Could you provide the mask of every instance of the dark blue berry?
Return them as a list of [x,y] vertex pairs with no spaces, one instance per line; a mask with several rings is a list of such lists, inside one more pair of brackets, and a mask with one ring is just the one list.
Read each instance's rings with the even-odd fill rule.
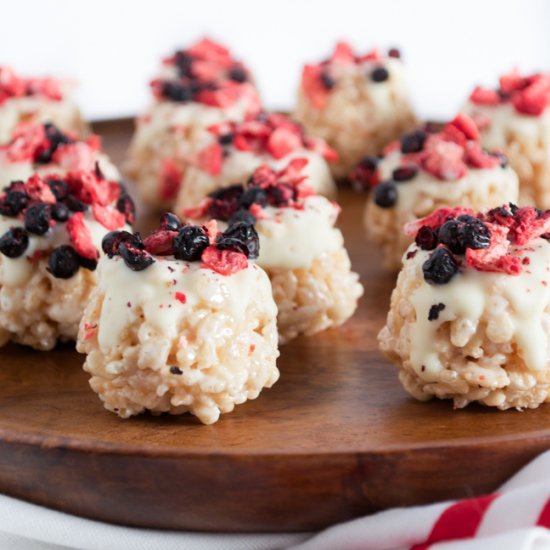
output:
[[398,198],[398,193],[396,185],[393,182],[389,181],[387,182],[383,182],[376,186],[374,192],[374,201],[379,207],[384,208],[389,208],[393,207],[396,203]]
[[401,145],[401,152],[404,154],[414,153],[422,151],[425,142],[427,137],[427,133],[423,130],[417,130],[412,132],[407,133],[402,136],[400,141]]
[[46,164],[50,163],[55,152],[60,145],[65,144],[73,143],[74,141],[62,132],[54,125],[50,123],[46,123],[44,126],[46,137],[49,143],[49,148],[41,150],[35,155],[34,162],[41,164]]
[[170,369],[169,368],[171,374],[178,375],[182,375],[183,373],[183,372],[179,367],[175,366],[171,366]]
[[258,187],[248,187],[240,198],[238,202],[238,208],[248,209],[253,204],[258,204],[264,208],[268,203],[268,198],[266,192],[262,189]]
[[190,101],[193,97],[193,93],[190,87],[178,82],[171,81],[167,81],[162,84],[161,94],[162,92],[163,97],[176,102],[183,102]]
[[239,83],[242,83],[247,81],[247,75],[246,71],[241,67],[239,66],[235,66],[230,69],[230,70],[228,74],[229,79]]
[[240,199],[244,192],[243,186],[238,184],[218,189],[208,195],[213,199],[208,209],[208,215],[212,218],[219,220],[226,221],[237,211],[239,199]]
[[193,58],[184,51],[177,51],[174,57],[174,61],[177,68],[180,76],[185,77],[191,76],[191,70]]
[[444,244],[455,254],[461,255],[465,253],[465,246],[463,238],[463,224],[456,220],[449,220],[440,227],[439,234],[439,241]]
[[439,303],[431,306],[428,315],[428,320],[431,321],[437,320],[439,318],[439,314],[447,307],[444,303]]
[[297,192],[296,188],[284,183],[269,186],[266,190],[268,200],[268,204],[272,206],[279,207],[284,207],[288,205],[291,201],[295,200],[297,196]]
[[239,210],[229,218],[228,223],[230,225],[240,222],[246,223],[253,226],[256,222],[256,218],[247,210]]
[[133,200],[127,193],[123,192],[119,197],[116,204],[116,209],[125,215],[125,220],[129,225],[133,225],[135,218],[135,205]]
[[380,158],[372,155],[368,155],[364,157],[363,157],[357,165],[366,170],[372,171],[376,170],[380,161]]
[[144,248],[139,233],[132,234],[127,231],[111,231],[104,236],[102,240],[102,251],[110,257],[118,254],[118,246],[122,243],[130,243],[135,248]]
[[94,271],[97,267],[98,262],[97,259],[93,259],[82,257],[84,256],[79,256],[79,260],[80,266],[90,271]]
[[385,81],[389,78],[389,74],[388,70],[384,67],[376,67],[370,74],[370,78],[373,82],[380,83]]
[[328,90],[332,89],[335,85],[336,83],[334,79],[328,72],[324,71],[322,71],[320,75],[320,79],[324,87]]
[[480,249],[488,248],[491,243],[491,231],[482,221],[472,217],[471,219],[465,223],[462,230],[463,234],[462,238],[465,248]]
[[234,135],[231,133],[225,133],[227,134],[223,134],[218,137],[218,141],[220,145],[225,146],[232,144],[234,139]]
[[186,261],[195,261],[200,260],[203,252],[209,245],[209,239],[203,229],[197,226],[185,226],[180,229],[179,233],[175,236],[173,241],[174,253],[175,258]]
[[4,203],[5,207],[11,212],[10,216],[15,216],[21,212],[27,205],[29,201],[28,195],[24,191],[16,190],[11,191],[7,191],[5,196]]
[[397,182],[403,182],[408,181],[412,179],[416,176],[418,172],[418,168],[412,164],[408,166],[404,166],[396,168],[393,172],[392,175],[393,180]]
[[161,216],[160,221],[160,229],[164,230],[179,231],[182,226],[182,223],[178,216],[170,212],[166,212]]
[[423,250],[433,250],[437,246],[438,242],[438,236],[436,232],[427,226],[422,226],[417,233],[415,240],[416,244]]
[[37,203],[30,206],[26,209],[24,219],[25,229],[31,233],[38,235],[44,235],[50,228],[50,223],[52,216],[51,206],[49,204],[41,203]]
[[50,189],[58,201],[65,199],[69,193],[67,184],[63,181],[58,179],[48,179],[47,183]]
[[437,248],[424,263],[422,267],[425,281],[431,284],[446,284],[455,276],[459,268],[457,263],[450,251],[445,248]]
[[129,242],[121,242],[118,246],[118,253],[123,259],[126,265],[133,271],[141,271],[147,268],[155,262],[154,258],[145,250],[135,247]]
[[54,277],[62,279],[69,279],[79,270],[80,266],[79,256],[74,248],[69,245],[62,245],[53,250],[48,259],[48,270]]
[[88,210],[88,205],[82,201],[78,199],[72,195],[68,195],[63,201],[69,209],[73,212],[84,212]]
[[258,257],[259,253],[259,237],[253,225],[243,222],[237,222],[227,228],[219,238],[217,242],[218,248],[223,249],[233,250],[244,253],[247,257],[253,259]]
[[52,206],[51,211],[52,217],[55,221],[62,222],[66,222],[70,215],[70,210],[65,204],[61,203],[57,203]]
[[10,258],[17,258],[24,254],[29,244],[29,238],[27,233],[23,227],[12,227],[0,237],[0,253],[1,253]]

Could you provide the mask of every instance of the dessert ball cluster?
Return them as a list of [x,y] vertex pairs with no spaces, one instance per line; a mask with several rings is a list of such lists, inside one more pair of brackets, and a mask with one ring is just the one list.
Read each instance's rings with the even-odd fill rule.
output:
[[524,76],[514,71],[501,77],[498,88],[494,89],[477,87],[472,93],[463,110],[474,118],[480,130],[482,142],[485,147],[504,150],[520,180],[520,203],[545,208],[550,208],[550,73]]
[[401,258],[411,242],[411,238],[401,230],[406,223],[426,216],[442,206],[462,206],[477,209],[496,206],[505,202],[518,202],[518,177],[508,165],[506,157],[499,151],[488,152],[482,148],[478,131],[474,121],[466,115],[460,114],[443,128],[442,132],[430,132],[423,129],[404,134],[400,140],[387,146],[382,158],[367,156],[358,165],[350,176],[356,185],[372,188],[365,212],[365,222],[368,238],[380,247],[386,269],[397,271],[401,265]]
[[375,155],[381,152],[385,145],[416,125],[416,119],[410,105],[403,64],[398,50],[392,49],[386,55],[377,50],[358,56],[347,43],[340,42],[329,59],[318,64],[304,66],[294,117],[304,126],[309,134],[325,139],[338,153],[340,160],[332,165],[335,177],[345,177],[362,156],[369,154]]
[[108,231],[124,227],[133,222],[134,214],[133,202],[118,182],[106,180],[100,172],[80,171],[64,175],[50,175],[42,178],[36,173],[26,181],[15,181],[5,188],[0,197],[0,344],[5,344],[10,340],[40,349],[52,349],[57,341],[76,339],[78,326],[85,305],[96,280],[95,274],[102,238]]
[[415,240],[404,257],[385,327],[379,335],[381,349],[400,369],[399,377],[406,390],[421,401],[435,396],[444,399],[453,399],[455,407],[463,407],[474,401],[501,409],[516,408],[533,408],[550,399],[550,374],[548,364],[550,348],[550,243],[550,212],[507,204],[478,214],[467,208],[440,209],[426,218],[410,223],[405,230]]
[[64,130],[80,135],[86,131],[87,127],[78,109],[70,97],[69,92],[70,84],[57,79],[49,78],[29,78],[18,75],[10,67],[0,66],[0,144],[8,141],[16,127],[22,122],[49,122],[54,123]]
[[51,123],[21,123],[12,134],[10,141],[4,144],[0,144],[0,187],[8,186],[12,181],[25,180],[36,173],[42,176],[50,174],[65,174],[69,172],[94,170],[97,168],[108,180],[120,180],[120,174],[116,168],[101,150],[101,139],[95,135],[90,135],[86,140],[79,140],[74,134],[62,131]]
[[225,47],[210,40],[204,39],[164,60],[159,76],[152,81],[151,85],[155,102],[148,112],[137,121],[137,128],[130,147],[126,170],[137,184],[142,199],[148,204],[158,207],[169,208],[173,206],[187,166],[187,159],[209,126],[227,121],[241,121],[260,113],[260,101],[248,71],[242,63],[234,59]]
[[218,232],[214,221],[202,226],[184,224],[173,214],[164,214],[158,229],[142,241],[138,233],[117,230],[105,236],[102,246],[106,254],[100,261],[98,285],[92,294],[80,326],[78,350],[87,354],[84,369],[91,374],[90,386],[97,392],[107,408],[124,418],[143,412],[180,414],[189,411],[206,425],[217,421],[221,413],[230,412],[236,405],[257,397],[264,387],[271,387],[278,379],[276,309],[267,274],[252,261],[258,256],[258,236],[251,225],[241,222],[232,223],[223,233]]
[[265,164],[281,170],[293,158],[306,158],[308,162],[305,171],[316,191],[323,195],[332,196],[336,195],[336,188],[327,163],[337,161],[337,154],[321,139],[306,136],[302,128],[284,115],[262,113],[254,118],[243,122],[226,122],[211,126],[189,160],[189,165],[178,185],[179,190],[175,207],[176,211],[196,204],[209,193],[221,187],[225,187],[237,182],[246,181],[258,166]]
[[269,275],[278,309],[279,340],[284,343],[301,334],[311,335],[333,326],[340,325],[352,316],[363,291],[358,275],[351,271],[350,261],[340,231],[334,227],[340,209],[336,204],[315,193],[304,170],[309,160],[296,158],[278,172],[266,165],[257,168],[246,185],[235,185],[215,191],[197,206],[183,211],[188,217],[201,219],[212,218],[231,224],[240,223],[255,227],[260,241],[260,252],[257,262]]

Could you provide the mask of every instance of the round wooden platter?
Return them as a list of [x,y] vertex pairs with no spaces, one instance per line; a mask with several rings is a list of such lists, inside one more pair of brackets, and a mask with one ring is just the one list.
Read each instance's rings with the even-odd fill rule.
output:
[[[330,524],[386,508],[475,495],[491,491],[532,458],[550,446],[550,405],[522,413],[515,411],[501,412],[476,406],[455,411],[448,401],[416,402],[405,394],[397,379],[397,370],[378,353],[376,336],[384,321],[394,280],[379,269],[376,251],[365,244],[361,221],[364,198],[344,189],[340,197],[343,208],[341,221],[354,267],[360,273],[366,291],[355,317],[343,327],[292,342],[281,350],[279,382],[256,400],[239,406],[213,426],[204,426],[191,416],[142,416],[123,421],[102,407],[81,368],[83,360],[69,345],[44,354],[13,345],[0,350],[0,492],[82,516],[134,526],[215,531],[293,531],[318,529]],[[128,137],[127,125],[108,124],[99,129],[106,134],[107,147],[117,161]]]

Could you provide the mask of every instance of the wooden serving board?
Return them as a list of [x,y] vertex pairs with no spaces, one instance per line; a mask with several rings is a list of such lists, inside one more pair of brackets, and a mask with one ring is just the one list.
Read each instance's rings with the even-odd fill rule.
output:
[[[219,531],[287,531],[310,530],[385,508],[476,495],[493,490],[511,474],[550,445],[550,406],[527,412],[501,412],[475,406],[455,412],[450,402],[417,402],[407,396],[398,382],[396,369],[380,356],[375,338],[384,321],[394,281],[379,268],[377,252],[365,244],[361,221],[364,197],[342,189],[342,226],[355,269],[360,272],[366,291],[356,316],[343,327],[283,346],[279,366],[282,378],[271,390],[265,390],[257,400],[241,405],[214,425],[204,426],[191,416],[138,417],[125,421],[104,410],[81,368],[83,360],[69,345],[44,354],[13,345],[0,350],[0,492],[75,514],[121,524],[162,528]],[[118,162],[129,136],[129,123],[109,123],[96,129],[106,137],[106,148]]]

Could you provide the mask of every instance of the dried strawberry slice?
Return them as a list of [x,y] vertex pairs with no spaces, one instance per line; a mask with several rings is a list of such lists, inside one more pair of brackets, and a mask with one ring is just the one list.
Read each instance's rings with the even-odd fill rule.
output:
[[550,210],[543,213],[532,207],[524,207],[517,210],[514,214],[514,224],[511,229],[516,243],[520,245],[526,244],[532,240],[550,232]]
[[203,267],[209,268],[223,275],[231,275],[239,271],[248,267],[248,261],[245,254],[231,250],[221,250],[215,246],[210,245],[203,252],[202,257]]
[[516,93],[512,98],[512,102],[516,110],[523,114],[538,116],[543,112],[550,102],[550,84],[548,79],[543,79],[541,78],[523,90]]
[[31,160],[33,159],[37,150],[44,145],[49,149],[49,143],[46,139],[46,133],[42,124],[28,123],[20,123],[17,127],[12,136],[11,142],[0,147],[0,151],[5,151],[9,161],[16,162]]
[[268,140],[267,147],[268,152],[276,159],[280,159],[298,149],[302,148],[303,144],[300,135],[288,128],[278,127],[271,135]]
[[489,89],[480,87],[476,87],[470,95],[469,100],[473,103],[480,105],[493,106],[497,105],[501,102],[501,98],[496,90]]
[[50,188],[42,179],[38,174],[33,174],[28,180],[26,184],[26,191],[30,198],[36,201],[45,203],[52,204],[56,203],[56,198]]
[[202,219],[207,217],[210,207],[214,200],[210,198],[204,198],[198,205],[191,207],[183,209],[182,214],[184,218],[189,219]]
[[82,212],[77,212],[69,219],[66,225],[67,231],[69,235],[71,243],[79,255],[85,258],[94,260],[98,258],[98,253],[92,240],[91,234],[84,221],[84,217]]
[[346,42],[341,41],[337,43],[334,51],[331,56],[330,61],[332,63],[349,63],[355,61],[355,55],[351,46]]
[[488,169],[498,167],[501,161],[495,156],[485,152],[479,144],[474,142],[470,142],[466,144],[465,151],[465,162],[470,166],[481,169]]
[[515,92],[524,88],[528,85],[528,80],[524,77],[521,76],[517,70],[515,70],[501,76],[499,80],[500,86],[500,90],[508,94]]
[[224,46],[208,38],[204,38],[199,41],[187,49],[185,53],[191,56],[199,59],[211,61],[227,68],[231,67],[234,63],[229,50]]
[[222,166],[223,154],[223,150],[221,146],[217,141],[211,145],[205,148],[198,153],[196,161],[197,166],[202,170],[213,176],[216,176],[220,174]]
[[509,228],[485,222],[491,233],[491,243],[488,248],[480,249],[466,249],[466,261],[468,266],[480,271],[493,272],[500,272],[512,275],[516,275],[520,273],[522,269],[521,259],[507,254],[511,242],[507,239]]
[[235,82],[229,81],[218,84],[218,88],[215,90],[203,90],[195,96],[196,101],[204,104],[210,106],[222,108],[227,108],[232,106],[238,101],[242,94],[241,87],[245,86]]
[[174,253],[173,242],[174,238],[177,234],[177,231],[165,230],[158,230],[149,235],[143,242],[145,249],[151,254],[161,256],[171,255]]
[[462,215],[476,216],[473,210],[469,208],[458,207],[450,208],[444,207],[437,210],[431,214],[423,218],[407,223],[404,228],[405,234],[412,237],[415,237],[419,229],[424,226],[434,229],[438,228],[447,221],[458,217]]
[[159,177],[159,194],[161,199],[166,200],[174,199],[177,195],[182,182],[183,172],[173,159],[167,158],[162,161]]
[[460,112],[455,118],[446,125],[442,132],[442,136],[446,138],[450,138],[449,140],[461,145],[468,141],[480,141],[480,135],[474,120],[468,115]]
[[325,108],[328,101],[329,91],[323,84],[321,78],[322,68],[317,65],[305,65],[302,73],[301,86],[304,94],[311,103],[316,109],[322,110]]
[[91,206],[93,214],[96,220],[106,228],[110,230],[118,229],[124,226],[126,221],[126,216],[114,208],[109,206],[102,206],[99,204],[95,204]]
[[467,172],[467,167],[462,159],[463,155],[463,148],[459,145],[453,142],[445,141],[437,136],[431,135],[426,142],[425,149],[422,154],[421,163],[424,170],[436,177],[443,180],[456,180],[462,178]]

